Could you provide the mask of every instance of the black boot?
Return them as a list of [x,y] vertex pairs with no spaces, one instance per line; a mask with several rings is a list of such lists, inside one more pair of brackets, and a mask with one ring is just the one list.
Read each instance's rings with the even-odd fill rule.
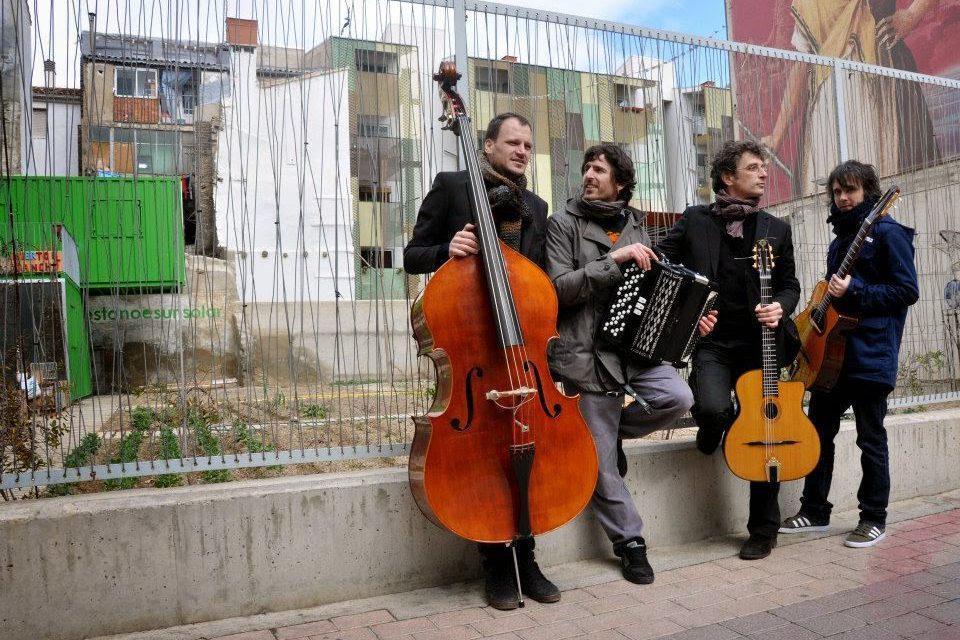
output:
[[740,550],[739,557],[745,560],[755,560],[764,558],[770,555],[772,551],[777,545],[777,540],[776,535],[772,538],[757,536],[751,534]]
[[537,563],[532,549],[517,549],[517,555],[518,567],[522,592],[534,600],[541,603],[554,603],[560,601],[561,593],[557,586],[544,576]]
[[511,610],[519,607],[519,597],[512,563],[512,559],[508,562],[509,554],[495,553],[483,553],[483,569],[485,581],[485,595],[488,605],[499,610]]

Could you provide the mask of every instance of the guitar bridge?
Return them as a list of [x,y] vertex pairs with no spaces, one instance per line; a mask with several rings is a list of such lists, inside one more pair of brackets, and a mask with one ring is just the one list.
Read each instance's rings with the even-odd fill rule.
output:
[[767,460],[765,467],[766,473],[767,482],[779,482],[781,463],[774,457]]

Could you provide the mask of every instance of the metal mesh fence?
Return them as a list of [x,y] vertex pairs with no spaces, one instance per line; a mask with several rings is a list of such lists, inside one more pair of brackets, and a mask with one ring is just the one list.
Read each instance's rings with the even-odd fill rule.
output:
[[[3,47],[19,65],[3,76],[4,164],[14,169],[1,180],[5,216],[1,265],[5,315],[0,358],[5,378],[1,489],[51,485],[50,492],[80,491],[71,483],[94,479],[107,488],[136,486],[139,475],[155,486],[222,481],[248,473],[273,474],[395,463],[413,437],[409,416],[424,413],[436,389],[433,367],[418,357],[409,327],[409,307],[428,279],[403,271],[403,248],[435,173],[458,168],[455,139],[437,123],[442,108],[431,77],[440,61],[456,57],[464,96],[479,138],[493,115],[511,110],[531,119],[535,151],[528,170],[530,188],[557,210],[577,191],[583,149],[600,142],[617,143],[633,157],[639,179],[634,204],[647,212],[652,237],[664,233],[686,206],[711,202],[709,160],[724,140],[760,139],[774,152],[765,208],[792,221],[804,299],[822,276],[829,233],[824,177],[841,159],[854,158],[876,165],[884,186],[897,182],[905,193],[895,219],[915,229],[921,300],[910,312],[892,405],[905,406],[955,399],[960,372],[960,230],[957,226],[960,82],[871,66],[877,56],[852,61],[817,57],[817,51],[783,51],[489,3],[361,1],[340,9],[326,3],[262,2],[244,8],[197,0],[135,17],[131,6],[92,18],[71,2],[65,20],[19,32],[16,15],[4,12]],[[65,72],[31,92],[31,68],[54,49],[67,51]],[[39,382],[36,398],[15,383],[17,371]]]

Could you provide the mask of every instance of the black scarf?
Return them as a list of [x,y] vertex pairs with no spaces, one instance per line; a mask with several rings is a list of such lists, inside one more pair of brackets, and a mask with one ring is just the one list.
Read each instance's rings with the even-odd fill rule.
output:
[[728,194],[725,189],[716,193],[716,200],[711,206],[711,214],[725,221],[727,234],[738,239],[743,237],[743,224],[745,219],[759,211],[759,198],[739,199]]
[[839,237],[844,237],[857,232],[863,221],[873,208],[877,200],[868,199],[847,211],[841,211],[835,204],[831,205],[830,215],[825,222],[833,225],[833,233]]

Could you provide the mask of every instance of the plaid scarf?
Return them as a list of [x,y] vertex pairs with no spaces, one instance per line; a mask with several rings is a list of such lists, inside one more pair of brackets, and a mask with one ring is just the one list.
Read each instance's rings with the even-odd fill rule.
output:
[[743,238],[743,224],[745,219],[759,211],[759,198],[741,199],[730,196],[724,189],[716,193],[716,200],[711,206],[710,213],[726,222],[726,233],[732,237]]
[[485,154],[481,150],[478,154],[478,160],[487,190],[488,198],[497,228],[498,235],[502,241],[512,248],[519,250],[522,227],[524,223],[532,218],[532,213],[523,197],[523,193],[527,185],[526,177],[522,175],[512,179],[496,171],[489,162]]

